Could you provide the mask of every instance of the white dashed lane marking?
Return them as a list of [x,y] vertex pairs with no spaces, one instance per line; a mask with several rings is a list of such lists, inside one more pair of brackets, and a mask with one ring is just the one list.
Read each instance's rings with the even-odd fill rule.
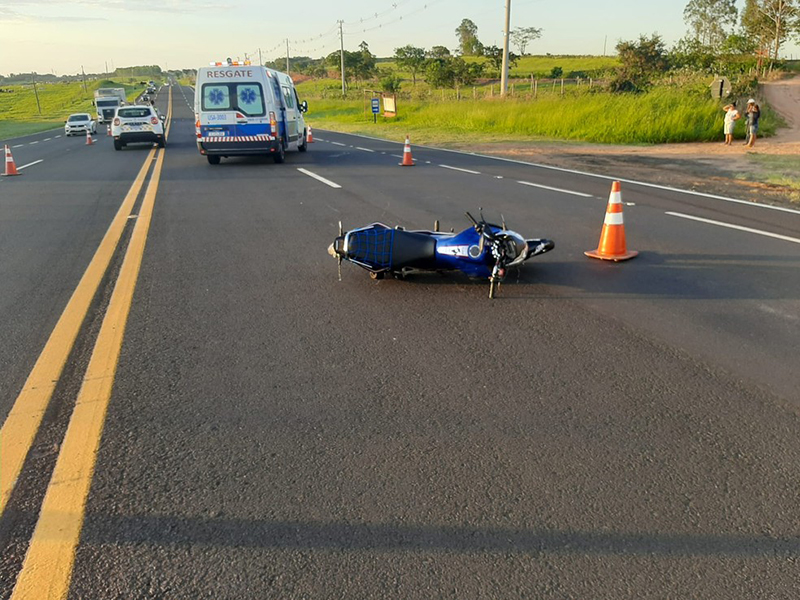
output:
[[564,193],[581,197],[591,198],[595,197],[592,195],[563,189],[525,181],[518,181],[518,183],[524,185],[537,188]]
[[754,234],[790,242],[800,244],[800,239],[773,233],[718,221],[711,220],[675,212],[666,212],[665,214],[672,216],[704,223]]
[[450,166],[448,165],[440,164],[439,167],[462,172],[463,172],[471,174],[481,174],[480,172],[468,169]]
[[297,168],[298,171],[315,179],[333,188],[338,189],[342,187],[340,185],[321,176],[317,174],[302,168]]
[[21,170],[26,168],[37,164],[43,162],[43,159],[40,159],[33,162],[17,167],[17,170]]

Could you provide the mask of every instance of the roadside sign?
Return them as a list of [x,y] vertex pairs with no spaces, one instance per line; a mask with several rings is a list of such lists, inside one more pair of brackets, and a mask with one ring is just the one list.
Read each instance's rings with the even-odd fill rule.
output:
[[710,84],[711,97],[715,99],[721,99],[730,95],[732,91],[731,83],[727,77],[716,77]]
[[378,98],[372,98],[372,113],[377,115],[380,111],[380,99]]
[[396,96],[383,96],[384,106],[384,117],[395,117],[397,112],[396,105]]

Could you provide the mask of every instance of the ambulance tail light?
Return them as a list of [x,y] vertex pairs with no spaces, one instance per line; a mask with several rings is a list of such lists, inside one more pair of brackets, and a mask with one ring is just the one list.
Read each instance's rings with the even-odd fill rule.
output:
[[153,116],[152,116],[150,121],[152,125],[157,125],[158,123],[159,122],[157,117]]
[[195,124],[196,130],[196,135],[198,138],[202,137],[201,130],[201,123],[199,119],[198,119]]
[[271,132],[273,135],[277,135],[277,122],[276,117],[274,112],[270,111],[269,115],[270,123],[270,128]]

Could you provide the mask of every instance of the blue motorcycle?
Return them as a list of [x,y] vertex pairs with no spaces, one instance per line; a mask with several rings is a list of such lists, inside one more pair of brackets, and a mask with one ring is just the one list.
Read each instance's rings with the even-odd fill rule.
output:
[[554,242],[547,239],[525,239],[517,233],[506,228],[505,221],[500,225],[488,223],[481,212],[479,221],[466,212],[472,226],[458,233],[439,232],[439,222],[435,223],[433,231],[421,230],[408,231],[401,227],[392,228],[380,223],[344,232],[340,222],[338,235],[328,249],[329,254],[337,259],[341,271],[341,261],[353,263],[367,270],[373,279],[383,279],[387,273],[401,280],[406,274],[416,271],[439,271],[456,270],[474,278],[488,278],[490,283],[489,298],[494,298],[499,285],[504,279],[509,268],[517,267],[532,257],[554,249]]

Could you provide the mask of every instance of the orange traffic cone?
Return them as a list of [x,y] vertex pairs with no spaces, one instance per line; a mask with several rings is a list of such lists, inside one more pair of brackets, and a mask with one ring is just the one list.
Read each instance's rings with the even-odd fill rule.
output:
[[5,154],[5,171],[3,176],[11,176],[20,175],[17,169],[8,144],[4,146]]
[[638,255],[638,251],[627,251],[624,224],[620,182],[614,180],[610,195],[598,248],[593,251],[586,251],[585,255],[590,257],[604,260],[619,261],[630,259]]
[[307,138],[306,142],[309,143],[314,143],[311,124],[310,126],[309,124],[307,131]]
[[86,144],[84,145],[92,145],[95,143],[92,137],[89,129],[87,129],[86,132]]
[[403,160],[400,164],[400,166],[414,166],[411,150],[410,144],[410,140],[408,134],[407,135],[405,141],[404,149],[403,154]]

